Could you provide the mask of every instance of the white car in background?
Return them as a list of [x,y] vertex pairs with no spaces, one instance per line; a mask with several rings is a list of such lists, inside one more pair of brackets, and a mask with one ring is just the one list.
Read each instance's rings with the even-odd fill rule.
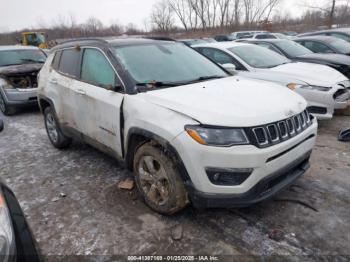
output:
[[349,95],[344,97],[344,92],[350,84],[348,78],[336,70],[327,66],[315,64],[299,62],[293,62],[286,58],[266,48],[246,43],[224,42],[226,43],[213,43],[196,45],[192,47],[213,61],[221,65],[233,74],[239,71],[239,75],[257,79],[275,82],[283,85],[295,91],[304,97],[308,102],[308,106],[309,112],[313,114],[319,119],[331,119],[335,109],[347,108]]

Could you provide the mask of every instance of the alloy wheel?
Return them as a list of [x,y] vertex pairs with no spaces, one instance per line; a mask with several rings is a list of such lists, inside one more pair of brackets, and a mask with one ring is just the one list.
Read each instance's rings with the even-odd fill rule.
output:
[[2,96],[0,94],[0,110],[3,112],[5,112],[6,108],[5,102]]
[[160,162],[156,160],[153,156],[143,156],[140,160],[138,168],[139,176],[141,187],[148,199],[157,205],[161,206],[167,203],[169,199],[170,188],[169,181],[167,177],[166,172],[164,168]]
[[59,142],[58,141],[58,136],[57,125],[54,117],[51,112],[46,115],[46,125],[48,134],[51,140],[55,143]]

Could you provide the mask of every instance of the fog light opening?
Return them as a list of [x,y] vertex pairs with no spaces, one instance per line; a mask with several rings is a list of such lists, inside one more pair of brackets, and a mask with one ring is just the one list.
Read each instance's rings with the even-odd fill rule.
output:
[[212,183],[216,185],[233,186],[242,184],[251,174],[253,171],[253,169],[247,168],[241,168],[237,169],[233,168],[222,169],[214,168],[206,168],[206,172],[208,177],[211,182]]

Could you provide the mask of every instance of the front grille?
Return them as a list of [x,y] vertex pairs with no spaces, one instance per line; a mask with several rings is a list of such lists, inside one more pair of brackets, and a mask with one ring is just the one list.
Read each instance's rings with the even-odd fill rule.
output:
[[274,123],[269,124],[262,126],[254,127],[246,130],[248,134],[252,141],[256,146],[261,148],[266,147],[280,143],[297,135],[301,133],[306,129],[312,124],[312,117],[307,110],[306,110],[299,114],[284,120]]

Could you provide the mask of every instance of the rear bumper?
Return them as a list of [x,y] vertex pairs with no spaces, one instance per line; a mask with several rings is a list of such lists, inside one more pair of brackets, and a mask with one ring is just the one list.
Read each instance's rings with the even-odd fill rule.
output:
[[198,208],[220,208],[245,207],[270,198],[290,185],[298,178],[304,174],[310,168],[309,159],[311,154],[311,150],[288,165],[264,178],[248,191],[241,194],[220,194],[206,193],[198,191],[189,185],[189,192],[192,204]]
[[1,95],[2,95],[7,105],[19,107],[24,106],[38,105],[37,94],[37,88],[30,89],[26,90],[10,89],[5,89],[5,90],[0,88]]

